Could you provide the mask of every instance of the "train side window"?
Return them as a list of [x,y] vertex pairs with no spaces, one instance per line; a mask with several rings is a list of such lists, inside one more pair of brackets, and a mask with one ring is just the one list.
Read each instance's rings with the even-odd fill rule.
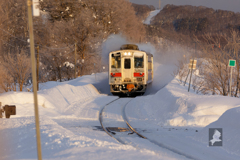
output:
[[152,70],[152,62],[148,62],[148,70]]
[[143,68],[144,66],[143,57],[134,57],[134,64],[135,68]]
[[124,68],[126,69],[130,69],[131,67],[131,59],[125,59],[124,62]]
[[114,56],[114,54],[112,55],[111,68],[121,68],[121,57],[119,56]]

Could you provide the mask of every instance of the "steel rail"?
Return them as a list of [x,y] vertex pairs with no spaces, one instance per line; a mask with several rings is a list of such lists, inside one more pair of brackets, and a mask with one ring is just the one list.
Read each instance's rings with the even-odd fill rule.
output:
[[129,128],[129,129],[135,133],[140,137],[146,139],[147,139],[147,138],[136,131],[129,123],[128,119],[127,119],[125,110],[126,106],[133,100],[130,100],[130,101],[126,103],[124,107],[123,106],[122,116],[125,122]]
[[131,130],[135,133],[140,137],[145,139],[154,144],[160,147],[168,150],[172,152],[185,157],[189,159],[192,159],[197,160],[198,158],[192,156],[184,153],[168,146],[164,144],[158,142],[154,140],[152,140],[142,135],[135,130],[130,124],[128,119],[126,115],[126,106],[129,104],[130,100],[128,103],[127,102],[125,106],[124,106],[122,115],[125,122]]
[[103,120],[102,115],[105,108],[112,103],[120,99],[121,98],[118,98],[110,102],[103,107],[99,113],[99,120],[101,125],[103,129],[107,134],[118,142],[124,144],[125,144],[123,141],[117,138],[116,138],[107,131],[107,130],[103,125]]
[[[137,132],[130,124],[128,119],[126,115],[126,109],[127,105],[133,100],[130,100],[123,106],[122,111],[122,116],[124,121],[130,130],[138,135],[138,136],[147,140],[153,144],[154,144],[160,147],[168,150],[174,153],[185,157],[189,159],[192,159],[196,160],[197,158],[190,155],[184,153],[166,145],[150,139]],[[121,98],[118,98],[114,100],[105,105],[101,110],[99,114],[99,119],[101,126],[103,129],[107,134],[118,142],[125,145],[129,145],[128,144],[124,142],[119,138],[114,137],[103,125],[103,113],[105,109],[105,108],[114,102],[120,99]],[[139,147],[133,146],[134,147],[138,149],[140,149]]]

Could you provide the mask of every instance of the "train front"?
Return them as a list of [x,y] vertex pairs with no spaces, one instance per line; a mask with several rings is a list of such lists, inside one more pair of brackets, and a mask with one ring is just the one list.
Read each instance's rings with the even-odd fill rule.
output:
[[124,94],[128,96],[134,94],[140,94],[138,95],[144,94],[147,84],[147,76],[146,78],[147,68],[146,61],[147,57],[146,53],[141,51],[135,50],[118,50],[120,51],[115,51],[110,53],[109,56],[109,83],[111,92],[113,95],[117,95]]

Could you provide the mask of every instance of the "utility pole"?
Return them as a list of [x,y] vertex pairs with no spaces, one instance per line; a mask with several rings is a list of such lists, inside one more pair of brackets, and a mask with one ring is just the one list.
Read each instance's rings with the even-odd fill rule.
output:
[[37,47],[37,91],[39,91],[39,44]]
[[161,8],[161,0],[159,0],[159,11]]
[[75,62],[74,73],[74,77],[76,80],[76,70],[77,56],[77,43],[75,43]]
[[42,160],[41,146],[40,129],[39,119],[38,106],[37,90],[37,86],[36,69],[36,63],[35,54],[34,41],[33,26],[32,9],[32,4],[33,6],[32,0],[28,0],[27,2],[28,10],[28,17],[29,29],[30,45],[31,57],[32,73],[33,87],[34,95],[33,99],[34,97],[35,115],[35,119],[36,131],[37,149],[38,156],[38,160]]

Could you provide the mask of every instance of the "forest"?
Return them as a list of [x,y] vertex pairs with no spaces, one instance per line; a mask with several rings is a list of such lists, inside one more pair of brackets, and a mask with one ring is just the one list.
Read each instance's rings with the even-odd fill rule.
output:
[[[130,2],[123,0],[114,1],[110,0],[71,0],[59,0],[55,1],[49,0],[40,1],[41,17],[34,17],[34,32],[36,57],[39,57],[39,82],[54,81],[63,81],[72,79],[76,76],[80,76],[99,71],[101,64],[101,45],[110,34],[121,34],[131,41],[137,43],[140,39],[144,40],[145,30],[144,26],[135,14],[134,8]],[[10,91],[23,90],[24,86],[31,84],[30,55],[27,11],[26,0],[10,0],[0,2],[0,57],[1,55],[0,68],[1,75],[0,82],[0,87],[5,92]],[[75,65],[77,69],[77,73],[73,73]],[[94,63],[98,66],[94,69]]]
[[[189,53],[189,55],[181,60],[178,64],[178,74],[182,77],[186,76],[187,71],[183,64],[188,62],[190,58],[194,56],[203,60],[198,66],[202,75],[193,86],[199,92],[206,94],[216,94],[227,95],[229,90],[229,74],[228,59],[237,59],[237,65],[234,70],[233,81],[233,90],[232,95],[239,96],[240,81],[239,62],[240,58],[239,54],[240,50],[240,13],[213,9],[204,7],[166,5],[152,20],[150,25],[142,24],[151,11],[156,9],[152,6],[133,4],[125,0],[59,0],[44,0],[40,2],[41,16],[33,18],[34,26],[35,50],[37,63],[38,79],[39,83],[50,81],[66,81],[81,76],[93,73],[100,72],[102,67],[101,61],[102,45],[111,34],[118,34],[124,36],[130,43],[151,43],[162,56],[170,54],[177,54],[177,52]],[[25,91],[27,86],[31,86],[30,47],[29,40],[27,10],[26,0],[0,1],[0,92],[17,91]]]

